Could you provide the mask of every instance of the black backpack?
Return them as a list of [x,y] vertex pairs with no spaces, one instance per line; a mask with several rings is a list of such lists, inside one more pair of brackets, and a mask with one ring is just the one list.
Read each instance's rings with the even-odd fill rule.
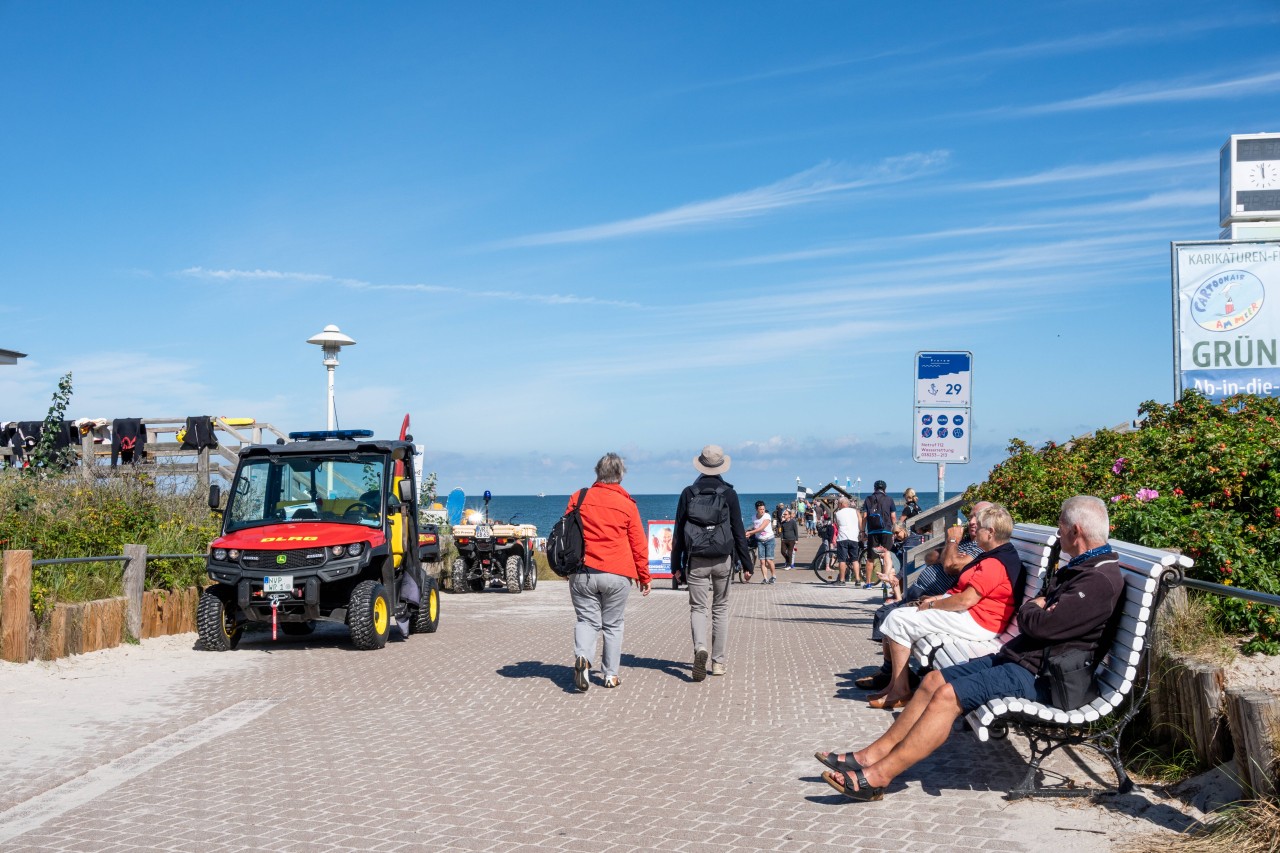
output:
[[701,557],[721,557],[730,555],[734,551],[729,506],[725,493],[730,489],[726,484],[710,488],[704,488],[693,492],[688,500],[684,534],[687,550],[690,555]]
[[875,493],[866,499],[866,525],[868,534],[879,534],[892,532],[887,527],[886,515],[892,512],[892,509],[886,510],[885,505],[888,501],[892,507],[889,497],[882,493]]
[[573,573],[582,569],[585,556],[585,545],[580,510],[587,489],[581,489],[576,496],[576,503],[554,525],[547,539],[546,552],[550,567],[559,577],[566,577]]

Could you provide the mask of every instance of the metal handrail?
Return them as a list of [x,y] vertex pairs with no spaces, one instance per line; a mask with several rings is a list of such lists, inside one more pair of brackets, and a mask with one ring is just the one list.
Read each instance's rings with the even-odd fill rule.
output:
[[62,564],[93,563],[104,562],[127,562],[130,558],[126,556],[105,556],[101,557],[71,558],[54,559],[33,560],[31,564],[34,567]]
[[1183,577],[1180,585],[1191,588],[1211,593],[1275,607],[1280,607],[1280,596],[1189,578]]
[[[114,555],[112,556],[101,556],[77,558],[66,558],[33,560],[31,564],[33,568],[37,567],[53,565],[110,562],[127,562],[132,558],[122,555]],[[152,554],[148,553],[145,558],[149,561],[155,559],[203,558],[208,555],[203,553],[195,554]]]

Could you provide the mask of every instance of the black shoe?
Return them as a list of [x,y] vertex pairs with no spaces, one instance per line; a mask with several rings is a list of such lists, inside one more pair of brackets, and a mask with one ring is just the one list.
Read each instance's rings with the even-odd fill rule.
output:
[[857,688],[864,690],[879,690],[883,689],[889,685],[891,679],[890,674],[880,671],[872,675],[856,679],[854,683]]

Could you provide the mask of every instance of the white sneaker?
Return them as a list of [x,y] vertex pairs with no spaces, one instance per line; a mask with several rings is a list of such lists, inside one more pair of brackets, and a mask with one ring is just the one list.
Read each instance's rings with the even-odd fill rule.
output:
[[726,673],[726,668],[723,663],[713,662],[710,668],[710,674],[713,676],[724,676]]

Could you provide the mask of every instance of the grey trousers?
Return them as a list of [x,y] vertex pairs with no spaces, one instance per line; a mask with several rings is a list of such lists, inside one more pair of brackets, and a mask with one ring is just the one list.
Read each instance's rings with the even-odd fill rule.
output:
[[731,577],[732,556],[708,558],[690,556],[687,574],[689,597],[691,630],[694,650],[708,647],[707,636],[709,627],[711,632],[710,659],[716,663],[724,663],[726,659],[727,633],[727,611]]
[[574,573],[569,579],[570,593],[576,616],[574,635],[575,655],[583,657],[590,661],[594,659],[598,636],[602,633],[604,637],[601,670],[603,677],[617,675],[619,670],[625,609],[630,591],[630,580],[625,576],[604,572]]

